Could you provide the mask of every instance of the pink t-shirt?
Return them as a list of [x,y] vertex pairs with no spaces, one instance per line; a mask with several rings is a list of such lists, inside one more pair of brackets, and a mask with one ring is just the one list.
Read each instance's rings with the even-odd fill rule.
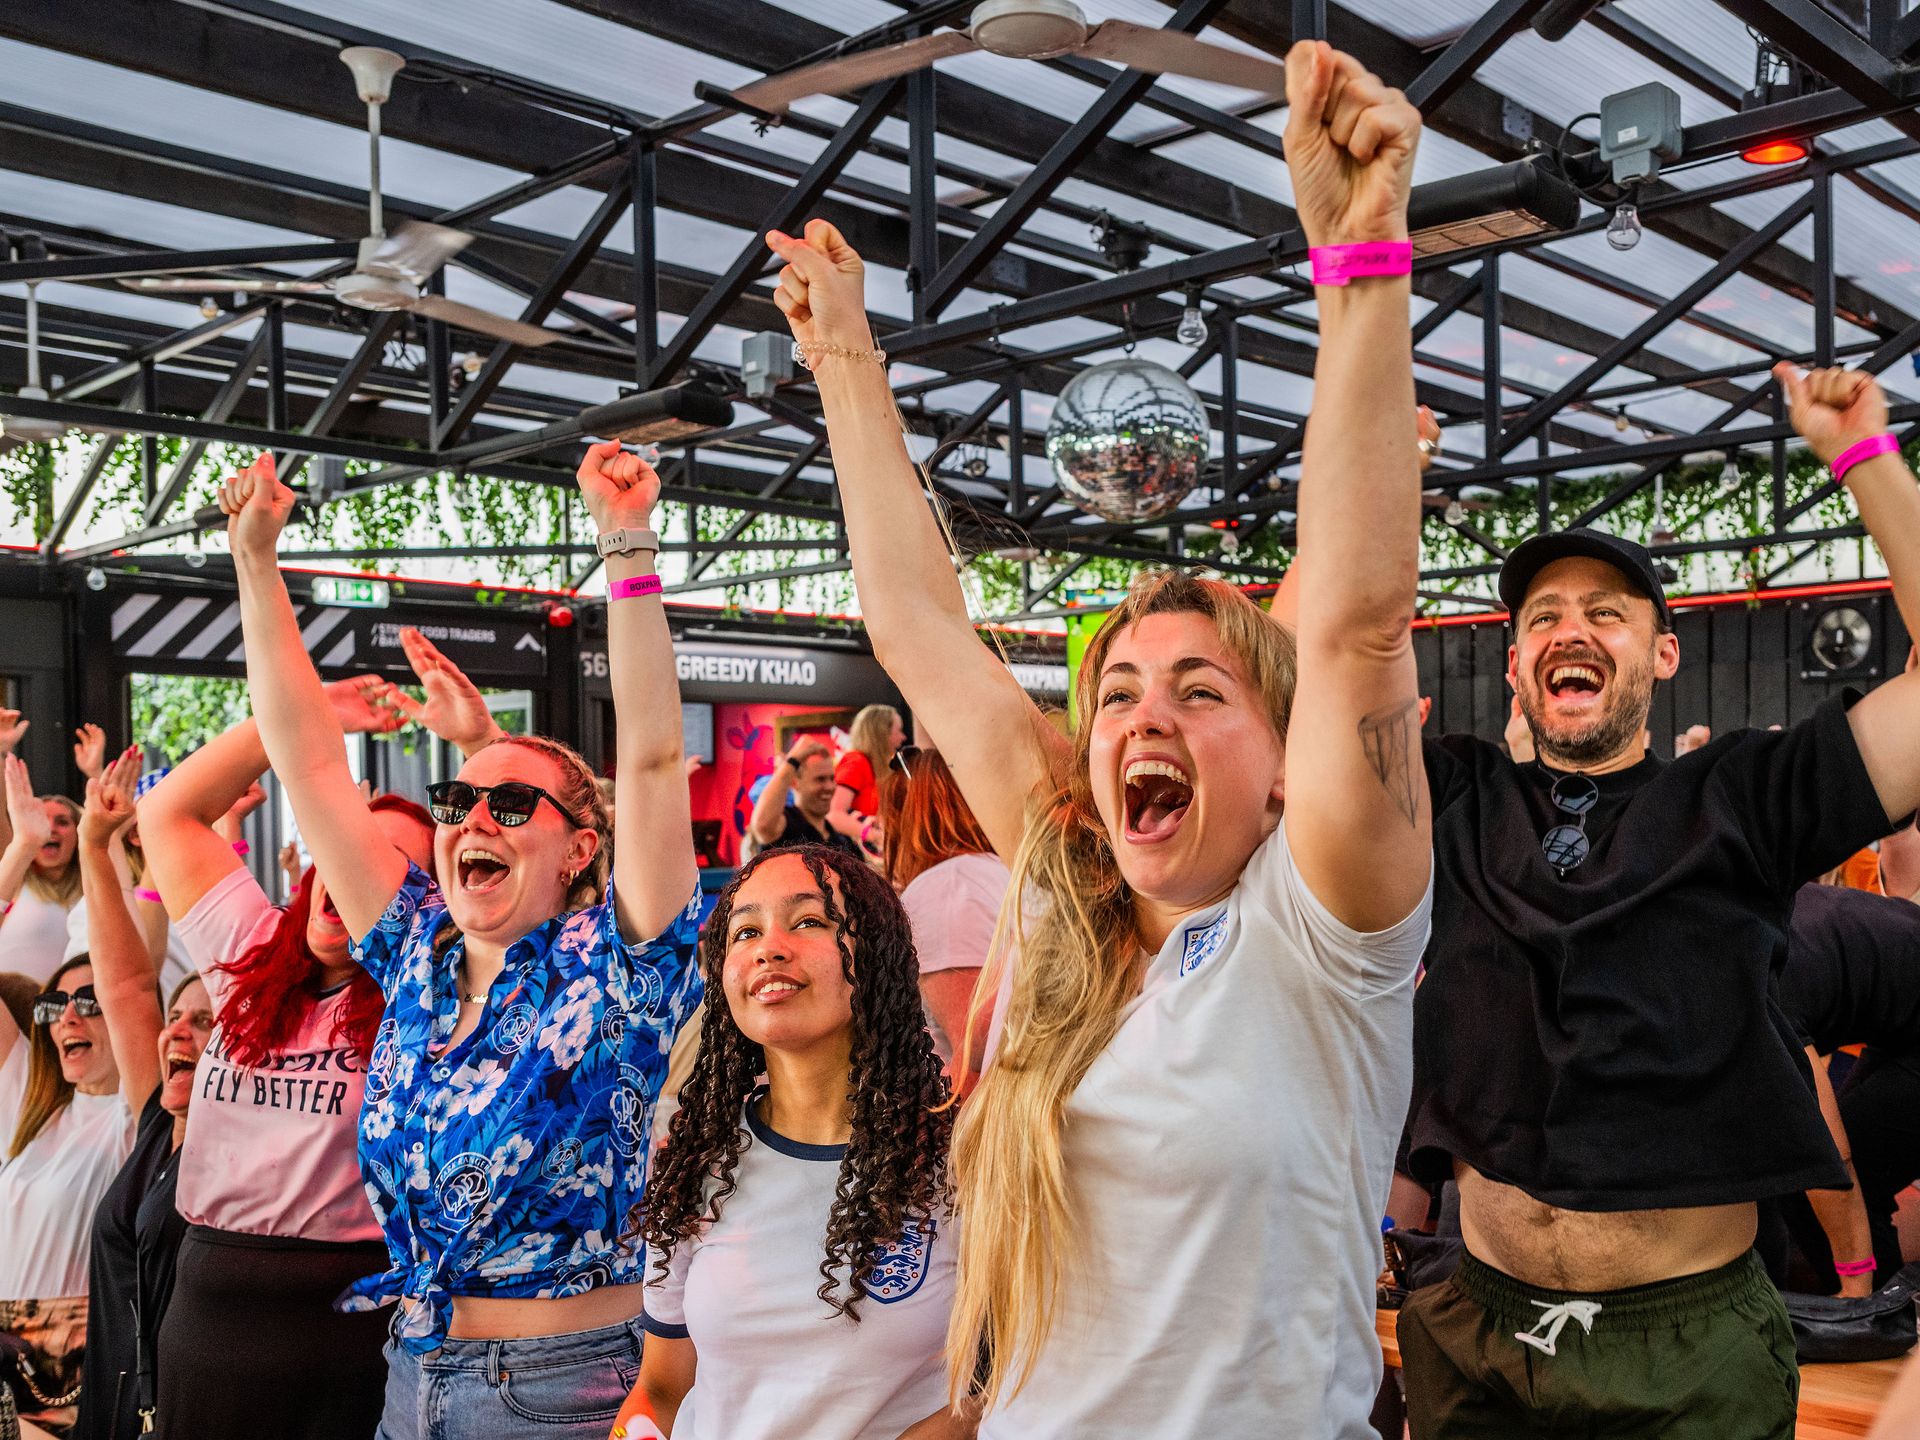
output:
[[[362,1182],[357,1159],[357,1132],[365,1079],[361,1058],[335,1037],[335,1021],[348,993],[344,986],[318,998],[283,1051],[265,1068],[242,1067],[229,1060],[218,1023],[197,1065],[177,1193],[177,1208],[188,1222],[233,1232],[334,1242],[381,1240]],[[214,967],[244,952],[269,934],[279,915],[250,873],[239,869],[211,889],[175,927],[210,991],[217,1016],[232,987],[231,977]]]

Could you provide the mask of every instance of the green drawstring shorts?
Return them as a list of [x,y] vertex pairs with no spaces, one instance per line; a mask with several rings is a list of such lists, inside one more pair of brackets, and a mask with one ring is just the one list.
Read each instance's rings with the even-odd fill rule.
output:
[[1517,1440],[1517,1436],[1600,1440],[1793,1440],[1800,1379],[1788,1315],[1756,1256],[1751,1252],[1726,1266],[1704,1273],[1622,1290],[1585,1294],[1563,1293],[1526,1285],[1467,1255],[1453,1278],[1410,1295],[1399,1315],[1398,1330],[1412,1440]]

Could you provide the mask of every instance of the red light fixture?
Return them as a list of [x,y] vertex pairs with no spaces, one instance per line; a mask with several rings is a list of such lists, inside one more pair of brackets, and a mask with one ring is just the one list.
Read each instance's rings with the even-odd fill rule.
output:
[[1742,159],[1751,164],[1772,166],[1796,163],[1807,158],[1810,152],[1807,143],[1794,139],[1782,139],[1764,142],[1748,148],[1742,152]]
[[547,613],[547,619],[550,626],[559,629],[569,628],[573,625],[575,618],[574,611],[568,606],[556,603],[550,606]]

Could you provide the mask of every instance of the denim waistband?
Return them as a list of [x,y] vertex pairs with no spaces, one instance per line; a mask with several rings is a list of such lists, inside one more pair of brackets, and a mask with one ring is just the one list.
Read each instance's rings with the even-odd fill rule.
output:
[[542,1336],[492,1339],[445,1337],[438,1348],[415,1357],[423,1369],[482,1371],[493,1375],[502,1371],[571,1363],[625,1351],[629,1345],[638,1351],[644,1338],[639,1316],[629,1320],[589,1330]]
[[1491,1313],[1532,1322],[1540,1308],[1560,1305],[1572,1300],[1590,1300],[1602,1304],[1609,1327],[1649,1328],[1716,1313],[1755,1288],[1771,1294],[1771,1285],[1756,1253],[1750,1250],[1733,1261],[1711,1270],[1634,1287],[1607,1291],[1557,1291],[1527,1284],[1489,1265],[1466,1252],[1453,1280],[1464,1293]]

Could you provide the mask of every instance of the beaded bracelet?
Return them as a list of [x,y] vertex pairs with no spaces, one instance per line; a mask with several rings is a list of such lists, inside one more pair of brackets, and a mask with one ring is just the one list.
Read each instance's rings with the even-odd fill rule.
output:
[[827,356],[837,356],[853,360],[873,361],[885,369],[888,354],[882,349],[859,350],[825,342],[805,342],[794,340],[791,353],[796,363],[809,371],[814,371],[818,357]]

